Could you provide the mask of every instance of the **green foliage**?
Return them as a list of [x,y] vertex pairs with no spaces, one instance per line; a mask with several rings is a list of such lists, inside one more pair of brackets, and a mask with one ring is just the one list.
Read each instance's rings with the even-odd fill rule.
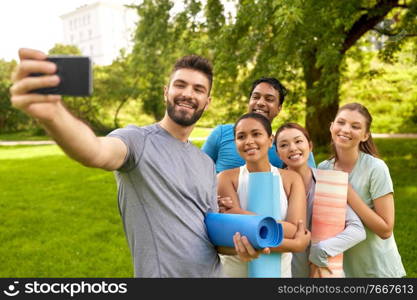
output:
[[360,64],[350,59],[347,60],[347,67],[343,82],[341,86],[341,105],[351,102],[359,102],[365,105],[374,117],[372,128],[372,132],[390,133],[401,132],[405,133],[410,132],[417,132],[417,88],[415,84],[417,77],[417,68],[414,63],[414,56],[412,52],[412,43],[404,43],[402,52],[395,56],[396,63],[391,64],[382,62],[377,58],[378,54],[374,51],[368,51],[361,61],[365,64]]
[[158,120],[162,118],[164,114],[163,89],[166,82],[166,75],[172,62],[171,51],[173,45],[172,34],[172,28],[169,22],[169,12],[173,5],[172,1],[164,0],[144,0],[141,4],[136,7],[139,17],[139,21],[134,38],[135,44],[132,54],[133,71],[132,76],[138,80],[138,86],[140,99],[143,103],[143,108],[145,112],[153,115]]
[[[218,95],[226,96],[235,106],[229,110],[231,119],[245,111],[246,104],[241,97],[242,93],[253,80],[265,74],[276,77],[291,86],[288,103],[305,103],[306,124],[316,145],[326,145],[329,141],[327,125],[333,118],[339,103],[340,81],[343,75],[345,54],[350,49],[375,26],[385,18],[392,18],[394,13],[402,12],[394,15],[399,19],[397,31],[410,27],[417,22],[411,16],[415,15],[415,1],[406,1],[407,5],[399,7],[397,1],[327,1],[323,0],[311,1],[291,1],[277,0],[275,1],[240,1],[237,10],[237,16],[234,22],[224,27],[218,41],[219,46],[216,53],[216,65],[220,80],[216,90]],[[400,40],[391,43],[398,46],[392,48],[392,53],[401,50]],[[240,85],[239,91],[233,87]],[[408,17],[409,22],[403,21]]]
[[[365,103],[374,115],[374,130],[380,132],[415,132],[417,125],[417,107],[414,89],[417,48],[416,38],[417,30],[417,0],[391,1],[374,0],[334,1],[317,0],[227,1],[236,3],[236,18],[225,17],[224,6],[225,1],[217,0],[200,1],[196,0],[184,0],[182,11],[173,11],[174,1],[166,0],[144,0],[138,5],[129,5],[139,15],[132,54],[123,52],[110,66],[94,66],[94,96],[89,98],[65,98],[65,102],[74,114],[89,123],[96,131],[101,133],[128,123],[146,124],[162,118],[165,111],[163,91],[168,82],[171,68],[176,59],[184,55],[195,53],[209,58],[214,64],[214,77],[211,106],[204,114],[197,126],[213,128],[216,124],[231,122],[247,110],[248,95],[252,81],[263,76],[277,77],[290,90],[279,117],[273,123],[274,128],[287,121],[306,123],[316,145],[326,145],[329,141],[327,124],[332,120],[339,104],[354,101]],[[7,95],[10,84],[10,67],[1,67],[0,80],[0,123],[2,131],[19,130],[37,127],[36,123],[10,107]],[[79,54],[79,50],[72,46],[57,44],[48,53],[53,54]],[[407,53],[407,60],[402,59],[399,53]],[[382,46],[374,52],[375,45]]]
[[113,61],[111,65],[105,66],[95,66],[94,71],[94,93],[90,103],[96,103],[96,113],[89,115],[95,118],[88,122],[102,125],[102,128],[115,128],[122,127],[119,119],[121,111],[128,103],[130,101],[137,98],[139,91],[137,78],[131,76],[132,72],[132,55],[128,55],[122,50],[120,55],[117,59]]
[[12,85],[11,78],[12,73],[17,63],[14,60],[9,62],[4,60],[0,59],[0,132],[4,132],[20,130],[24,130],[29,128],[33,125],[33,121],[24,114],[11,106],[9,89]]
[[48,52],[48,55],[82,55],[81,51],[80,50],[77,46],[73,45],[68,45],[56,43]]

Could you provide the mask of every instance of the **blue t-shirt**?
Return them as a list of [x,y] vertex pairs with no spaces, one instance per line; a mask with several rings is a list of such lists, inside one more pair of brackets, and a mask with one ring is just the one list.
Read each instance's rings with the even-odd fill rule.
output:
[[[216,166],[216,172],[218,173],[224,170],[236,168],[244,165],[245,162],[236,149],[236,145],[234,139],[234,125],[232,124],[218,125],[211,133],[202,147],[203,151],[212,158]],[[279,168],[283,168],[283,162],[276,153],[276,144],[273,144],[268,153],[270,163],[274,166]],[[316,167],[313,154],[311,152],[308,161],[309,166],[314,168]]]

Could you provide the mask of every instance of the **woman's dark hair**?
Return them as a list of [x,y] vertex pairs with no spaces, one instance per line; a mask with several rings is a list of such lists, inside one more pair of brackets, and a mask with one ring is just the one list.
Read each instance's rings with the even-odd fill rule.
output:
[[234,128],[234,137],[236,137],[236,128],[240,121],[244,120],[245,119],[254,119],[260,122],[263,126],[269,137],[270,136],[272,135],[272,129],[270,121],[264,116],[260,114],[251,112],[241,116],[235,123]]
[[252,83],[252,87],[250,92],[249,95],[249,99],[251,98],[253,91],[256,87],[259,84],[264,82],[270,84],[273,88],[277,90],[279,95],[279,104],[282,105],[287,94],[287,89],[282,85],[280,81],[275,78],[271,77],[263,77],[261,78],[256,80]]
[[277,145],[277,139],[279,134],[286,129],[296,129],[300,131],[306,138],[310,145],[312,145],[312,141],[307,130],[303,127],[300,125],[296,123],[288,122],[290,123],[286,123],[279,127],[276,132],[275,137],[274,143]]
[[[287,129],[296,129],[300,131],[306,138],[311,147],[312,147],[313,144],[309,134],[307,130],[303,127],[300,125],[296,123],[289,122],[280,126],[277,130],[275,134],[274,142],[276,146],[276,151],[278,151],[278,146],[277,142],[278,136],[281,132]],[[286,168],[287,166],[284,162],[283,164],[283,168]]]
[[[378,151],[376,146],[373,140],[372,135],[370,130],[373,118],[366,107],[359,103],[349,103],[341,107],[340,107],[336,115],[335,119],[341,111],[347,110],[359,112],[365,118],[366,122],[365,127],[366,125],[366,133],[369,133],[369,136],[367,140],[363,142],[361,141],[359,145],[359,150],[363,152],[371,155],[375,157],[379,157]],[[332,154],[331,158],[335,158],[335,163],[338,159],[338,158],[335,146],[332,140],[331,144]]]

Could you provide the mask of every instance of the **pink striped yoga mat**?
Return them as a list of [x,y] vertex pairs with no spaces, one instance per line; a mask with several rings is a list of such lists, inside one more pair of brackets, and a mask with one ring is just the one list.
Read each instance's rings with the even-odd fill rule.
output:
[[[347,200],[348,177],[348,173],[340,171],[330,170],[323,170],[317,169],[315,174],[316,176],[316,184],[313,205],[311,239],[312,243],[316,243],[335,236],[344,230],[345,226],[345,219]],[[326,270],[322,270],[322,277],[344,277],[343,266],[343,252],[341,254],[328,258],[328,266],[332,274]]]

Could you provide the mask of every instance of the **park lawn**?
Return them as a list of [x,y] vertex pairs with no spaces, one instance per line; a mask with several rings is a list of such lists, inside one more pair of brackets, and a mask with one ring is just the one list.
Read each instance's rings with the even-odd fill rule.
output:
[[49,136],[41,134],[37,134],[32,130],[33,131],[28,130],[28,131],[15,132],[11,133],[0,133],[0,141],[23,141],[21,140],[28,141],[35,141],[48,140],[52,140]]
[[[54,145],[46,146],[28,146],[0,147],[0,205],[2,213],[0,220],[0,277],[133,277],[132,264],[118,209],[116,197],[116,185],[112,173],[83,167],[68,158]],[[415,178],[417,167],[416,157],[417,139],[378,139],[376,142],[385,161],[389,165],[395,188],[396,218],[395,236],[407,273],[407,277],[417,277],[416,221],[417,208],[416,203],[417,186]],[[317,163],[327,156],[322,153],[316,153]],[[201,146],[204,141],[195,141],[196,146]]]
[[375,139],[376,143],[382,157],[389,167],[394,186],[395,210],[396,208],[394,235],[407,273],[407,277],[417,278],[417,232],[416,234],[417,223],[417,139]]
[[0,277],[133,277],[132,265],[117,205],[115,180],[112,173],[84,167],[66,157],[58,147],[49,146],[11,147],[0,147],[0,205],[2,214],[0,220]]

